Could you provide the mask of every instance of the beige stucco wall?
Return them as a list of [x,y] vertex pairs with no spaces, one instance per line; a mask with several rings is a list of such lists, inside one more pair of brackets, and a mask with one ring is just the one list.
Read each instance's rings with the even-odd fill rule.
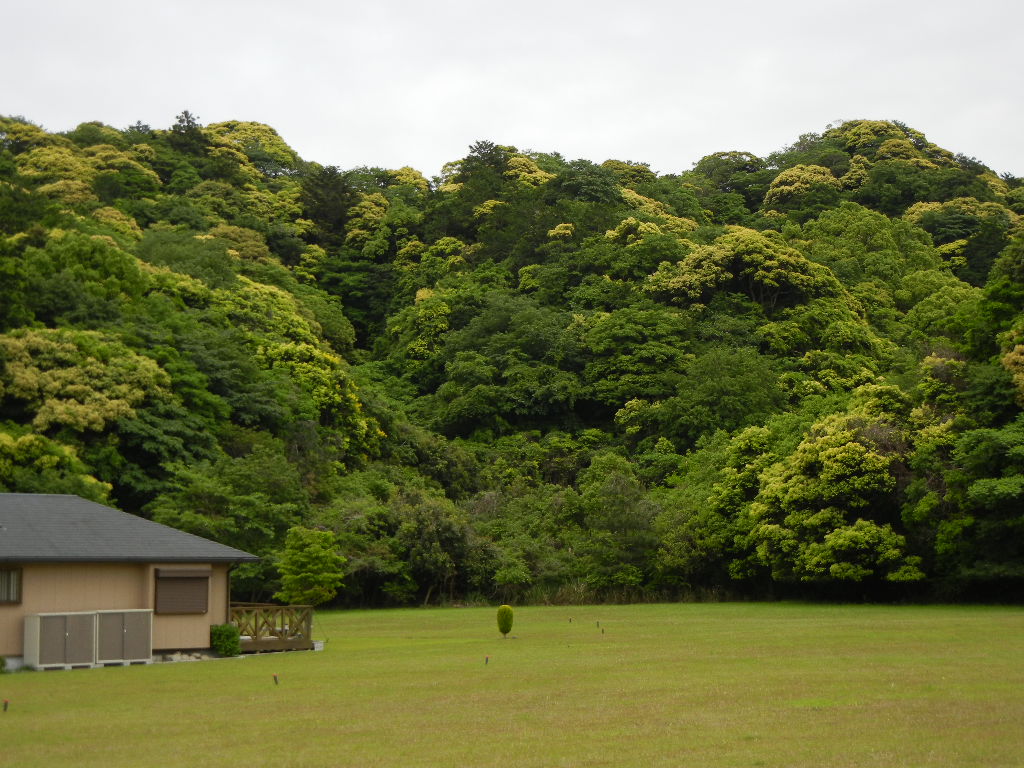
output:
[[146,566],[138,564],[27,564],[22,566],[22,603],[14,605],[0,605],[0,655],[21,655],[23,640],[23,617],[28,614],[150,607],[151,598],[146,591]]
[[[182,564],[141,564],[77,563],[73,564],[26,564],[22,566],[22,603],[15,605],[0,604],[0,656],[21,656],[23,651],[24,616],[39,613],[153,608],[155,592],[155,568],[206,568],[206,563]],[[209,647],[209,626],[227,622],[228,600],[228,565],[214,565],[210,581],[209,609],[206,614],[184,615],[153,615],[153,650],[166,650]]]
[[[208,648],[210,644],[210,626],[228,622],[228,565],[213,565],[208,600],[208,614],[172,615],[155,614],[153,622],[153,650],[164,650],[198,648]],[[203,567],[207,564],[182,564],[166,565],[156,564],[149,566],[147,581],[150,589],[149,604],[145,607],[152,607],[155,593],[155,569],[192,568]]]

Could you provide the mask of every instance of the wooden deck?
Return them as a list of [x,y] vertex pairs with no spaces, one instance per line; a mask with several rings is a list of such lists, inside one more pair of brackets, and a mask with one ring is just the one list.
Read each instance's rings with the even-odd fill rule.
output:
[[312,606],[281,606],[269,604],[233,603],[230,610],[230,622],[239,627],[242,653],[289,650],[309,650],[313,649],[312,632],[312,622],[313,610]]

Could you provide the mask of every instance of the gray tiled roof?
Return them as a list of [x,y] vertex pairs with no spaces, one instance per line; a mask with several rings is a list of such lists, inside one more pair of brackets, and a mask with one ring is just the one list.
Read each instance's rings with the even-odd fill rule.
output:
[[259,560],[254,555],[72,495],[0,493],[0,562],[234,562]]

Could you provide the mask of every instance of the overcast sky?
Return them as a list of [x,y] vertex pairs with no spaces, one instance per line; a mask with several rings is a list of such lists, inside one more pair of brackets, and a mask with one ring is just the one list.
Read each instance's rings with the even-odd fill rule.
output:
[[206,124],[234,118],[272,125],[303,158],[327,165],[413,166],[431,177],[478,139],[598,162],[611,158],[647,162],[659,173],[682,172],[707,153],[737,149],[765,155],[841,119],[900,119],[948,150],[976,157],[997,171],[1024,175],[1023,3],[1018,0],[912,0],[776,0],[772,2],[660,0],[525,0],[497,3],[480,0],[277,0],[174,0],[158,4],[143,0],[36,0],[6,4],[2,14],[5,73],[0,84],[0,114],[21,115],[55,132],[95,119],[121,129],[138,121],[166,129],[185,108]]

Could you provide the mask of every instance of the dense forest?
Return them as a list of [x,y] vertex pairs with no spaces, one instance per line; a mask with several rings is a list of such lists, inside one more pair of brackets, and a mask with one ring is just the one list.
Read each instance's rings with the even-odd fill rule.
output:
[[1024,586],[1024,183],[936,145],[900,122],[853,120],[805,135],[765,158],[730,150],[703,157],[685,172],[660,175],[633,159],[593,162],[480,141],[433,180],[412,169],[326,167],[299,157],[271,127],[253,122],[203,123],[185,111],[169,129],[89,123],[54,134],[21,117],[0,118],[0,491],[74,493],[263,556],[232,575],[239,598],[297,597],[286,588],[297,564],[344,571],[322,580],[317,598],[341,606],[501,600],[507,602],[801,597],[903,600],[1021,600]]

